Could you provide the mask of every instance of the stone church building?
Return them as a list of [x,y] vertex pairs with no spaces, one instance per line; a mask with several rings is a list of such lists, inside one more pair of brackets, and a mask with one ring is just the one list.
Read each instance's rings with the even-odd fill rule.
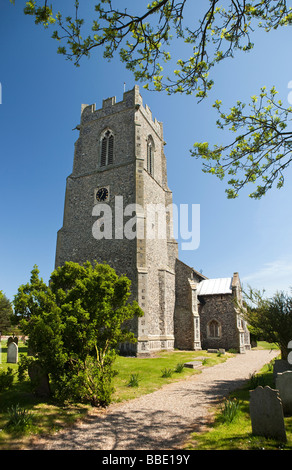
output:
[[[162,123],[153,118],[149,107],[143,104],[138,85],[131,90],[125,92],[122,101],[116,102],[115,97],[103,100],[102,109],[96,109],[94,105],[82,105],[78,139],[75,144],[73,171],[67,178],[63,225],[57,235],[56,267],[67,261],[82,263],[88,260],[108,263],[119,274],[126,274],[132,280],[132,295],[144,312],[144,316],[133,320],[131,327],[138,339],[135,345],[122,345],[124,352],[139,355],[147,355],[160,350],[171,350],[175,348],[188,350],[232,348],[242,352],[251,347],[246,323],[236,310],[235,299],[241,301],[241,288],[238,273],[234,273],[230,278],[210,279],[178,260],[178,245],[173,235],[172,193],[168,186]],[[156,236],[160,217],[164,218],[165,230],[162,236]],[[156,208],[165,209],[159,212]],[[147,210],[154,207],[155,211]]]

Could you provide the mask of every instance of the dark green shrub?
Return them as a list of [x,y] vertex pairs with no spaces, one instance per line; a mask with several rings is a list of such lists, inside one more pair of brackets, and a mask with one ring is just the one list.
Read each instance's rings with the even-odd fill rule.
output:
[[13,368],[8,367],[6,371],[4,370],[0,370],[0,392],[4,391],[8,389],[12,386],[14,378],[14,373],[12,369]]
[[85,362],[76,359],[75,364],[68,370],[64,370],[62,374],[58,373],[53,379],[54,387],[54,394],[56,398],[62,402],[71,401],[78,402],[89,403],[93,406],[108,406],[111,401],[111,397],[114,391],[112,380],[116,373],[112,366],[115,358],[114,352],[108,354],[101,368],[99,362],[92,357],[88,357]]
[[[23,331],[29,338],[29,347],[43,376],[48,379],[50,392],[60,401],[70,401],[90,403],[94,406],[107,406],[110,402],[113,391],[112,380],[115,374],[113,366],[118,346],[124,342],[136,342],[134,335],[124,324],[134,316],[142,316],[143,313],[136,301],[129,302],[131,281],[126,277],[117,275],[108,265],[88,262],[81,265],[71,262],[67,262],[52,273],[48,286],[39,278],[37,266],[33,269],[30,283],[20,287],[14,301],[15,313],[22,318],[21,325]],[[20,377],[25,378],[25,372],[30,366],[31,358],[21,363]]]
[[271,382],[269,375],[265,374],[252,374],[250,377],[249,381],[250,387],[248,387],[252,390],[258,387],[259,386],[265,387],[267,385],[271,385],[270,380]]

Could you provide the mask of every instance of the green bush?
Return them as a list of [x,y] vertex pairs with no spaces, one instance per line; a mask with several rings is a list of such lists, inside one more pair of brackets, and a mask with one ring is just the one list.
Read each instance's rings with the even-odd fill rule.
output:
[[4,391],[10,388],[11,388],[12,385],[14,380],[14,373],[12,369],[13,368],[8,367],[6,371],[4,370],[0,370],[0,392]]
[[258,387],[259,386],[265,387],[266,385],[270,385],[270,381],[269,377],[265,374],[254,374],[250,376],[250,389],[252,390]]
[[14,300],[15,314],[22,318],[21,325],[23,331],[29,338],[28,346],[33,355],[21,363],[20,378],[24,378],[32,359],[36,358],[41,375],[49,379],[50,391],[58,400],[88,403],[94,406],[107,406],[110,402],[113,391],[112,380],[115,374],[113,367],[118,346],[124,342],[136,342],[135,335],[123,326],[134,316],[142,316],[143,313],[136,301],[129,302],[131,281],[125,276],[119,276],[108,265],[88,262],[81,265],[70,261],[53,272],[48,286],[39,278],[37,266],[33,268],[30,283],[20,286]]
[[28,379],[28,370],[29,366],[33,364],[35,362],[37,362],[37,358],[33,357],[34,356],[20,355],[19,361],[18,364],[18,372],[17,370],[18,380],[20,382],[22,382]]

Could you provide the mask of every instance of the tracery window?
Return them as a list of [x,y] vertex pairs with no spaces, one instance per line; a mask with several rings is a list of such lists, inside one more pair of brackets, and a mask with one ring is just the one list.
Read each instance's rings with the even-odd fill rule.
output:
[[208,324],[208,337],[213,338],[219,338],[221,335],[221,326],[219,322],[217,320],[213,319]]
[[114,138],[113,134],[111,130],[107,130],[103,135],[101,139],[100,163],[101,167],[113,164],[114,139]]
[[154,175],[154,144],[153,140],[151,136],[149,136],[147,142],[147,169],[148,173],[152,176]]

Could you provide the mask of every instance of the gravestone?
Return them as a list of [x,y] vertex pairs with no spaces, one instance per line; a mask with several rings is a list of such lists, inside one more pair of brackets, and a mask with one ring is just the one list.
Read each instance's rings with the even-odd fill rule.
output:
[[[288,355],[287,359],[289,364],[292,365],[292,352],[291,350],[288,354]],[[289,349],[287,350],[292,349],[292,339],[291,342],[290,340],[287,347]]]
[[34,362],[28,366],[28,373],[35,393],[37,397],[45,398],[49,398],[51,394],[50,386],[49,381],[48,374],[45,373],[42,368],[40,364],[36,362]]
[[285,414],[290,415],[292,414],[292,371],[286,371],[282,373],[278,373],[276,380],[276,387],[279,392],[280,397],[282,402],[284,415]]
[[283,359],[278,359],[280,360],[275,360],[273,368],[273,375],[274,381],[276,381],[277,375],[278,373],[282,373],[288,370],[292,370],[292,366],[287,360]]
[[14,336],[10,336],[7,341],[7,346],[12,342],[13,342],[18,345],[18,337]]
[[11,341],[8,345],[7,352],[7,363],[17,363],[18,361],[18,346],[16,343],[12,342]]
[[184,367],[188,368],[192,368],[194,369],[199,367],[202,366],[202,362],[200,361],[192,361],[184,363]]
[[286,442],[286,435],[282,403],[279,394],[278,390],[272,390],[269,386],[263,387],[259,386],[254,390],[250,391],[250,412],[252,427],[252,433],[255,435],[271,438]]

